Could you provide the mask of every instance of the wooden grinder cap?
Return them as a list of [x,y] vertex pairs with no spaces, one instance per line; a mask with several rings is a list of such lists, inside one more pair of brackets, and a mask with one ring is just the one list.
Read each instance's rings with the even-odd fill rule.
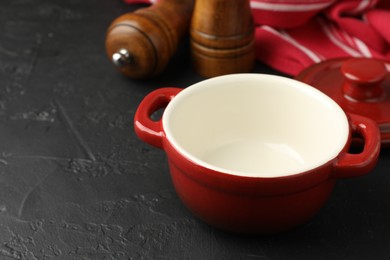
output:
[[173,54],[176,50],[179,39],[187,32],[190,23],[194,0],[160,0],[155,4],[146,8],[140,9],[133,13],[128,13],[121,16],[114,20],[107,30],[106,39],[106,50],[108,57],[118,69],[122,73],[132,78],[149,78],[155,76],[164,70]]
[[249,3],[249,0],[197,0],[194,9],[191,25],[191,47],[193,63],[196,71],[200,74],[206,77],[211,77],[226,74],[245,72],[249,72],[253,69],[255,60],[254,43],[254,27],[252,15]]

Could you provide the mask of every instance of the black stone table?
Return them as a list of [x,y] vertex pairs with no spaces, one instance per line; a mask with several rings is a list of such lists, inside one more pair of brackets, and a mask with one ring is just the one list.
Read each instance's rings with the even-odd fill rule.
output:
[[[134,134],[132,123],[135,110],[143,97],[153,89],[166,86],[184,87],[202,80],[190,67],[188,40],[184,40],[166,72],[153,80],[137,81],[126,78],[118,73],[105,56],[104,43],[105,31],[114,18],[133,9],[119,0],[0,0],[0,259],[242,259],[390,259],[390,152],[383,148],[378,165],[372,173],[363,177],[339,181],[330,200],[319,214],[307,224],[289,232],[270,236],[245,236],[230,234],[213,228],[196,219],[180,202],[171,183],[164,152],[141,142]],[[258,63],[255,72],[278,73]]]

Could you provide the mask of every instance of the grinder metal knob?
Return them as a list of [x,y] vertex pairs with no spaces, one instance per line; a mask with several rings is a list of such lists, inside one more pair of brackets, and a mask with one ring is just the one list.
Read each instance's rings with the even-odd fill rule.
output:
[[132,57],[128,51],[127,49],[122,48],[120,49],[112,55],[112,61],[115,66],[120,67],[118,68],[128,65],[126,64],[131,64],[133,61]]

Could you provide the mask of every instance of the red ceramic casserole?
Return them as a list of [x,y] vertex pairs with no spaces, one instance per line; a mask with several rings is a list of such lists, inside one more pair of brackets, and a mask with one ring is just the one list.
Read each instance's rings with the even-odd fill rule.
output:
[[[304,223],[319,211],[327,200],[337,179],[363,175],[372,170],[376,162],[380,148],[380,135],[376,123],[370,119],[352,114],[347,114],[330,98],[316,89],[296,80],[272,75],[254,74],[234,74],[207,79],[184,89],[174,88],[163,88],[155,90],[144,98],[136,112],[134,121],[136,134],[144,141],[156,147],[164,149],[167,155],[171,176],[177,193],[185,205],[198,217],[213,226],[234,232],[253,233],[270,233],[283,231]],[[348,152],[352,133],[362,135],[365,143],[363,151],[357,155]],[[161,121],[153,121],[150,116],[160,108],[165,108]]]

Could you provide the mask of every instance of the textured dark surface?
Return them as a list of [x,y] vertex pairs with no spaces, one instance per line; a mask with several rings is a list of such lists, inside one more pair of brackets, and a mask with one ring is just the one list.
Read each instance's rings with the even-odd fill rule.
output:
[[[106,59],[104,48],[105,30],[113,19],[132,9],[117,0],[10,0],[0,2],[0,259],[306,259],[390,259],[390,151],[382,150],[379,164],[373,173],[360,178],[339,181],[330,200],[319,214],[307,224],[287,233],[270,236],[242,236],[226,233],[212,228],[194,218],[177,198],[170,179],[163,151],[152,148],[137,139],[132,129],[132,119],[137,105],[145,95],[155,88],[166,86],[184,87],[203,79],[194,73],[189,64],[187,43],[182,43],[178,54],[162,76],[149,81],[134,81],[121,76]],[[276,73],[258,63],[256,72]]]

